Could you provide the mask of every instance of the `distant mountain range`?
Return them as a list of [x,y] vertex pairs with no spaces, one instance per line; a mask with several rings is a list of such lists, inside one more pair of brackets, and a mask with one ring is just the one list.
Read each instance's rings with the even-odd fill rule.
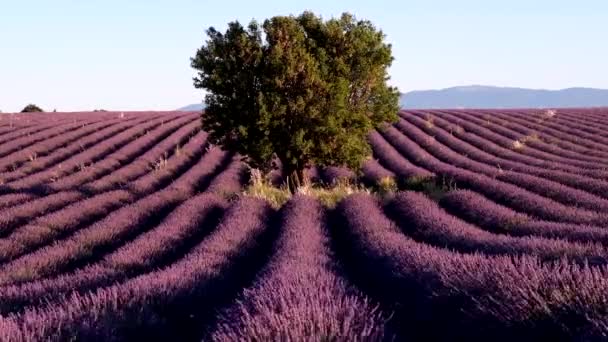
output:
[[176,109],[179,111],[201,111],[205,107],[204,103],[200,103],[198,104],[192,104]]
[[[589,88],[570,88],[559,90],[546,90],[488,86],[473,85],[469,86],[460,86],[437,90],[411,91],[400,95],[400,107],[409,109],[442,108],[545,108],[582,107],[608,107],[608,90]],[[186,111],[201,111],[204,107],[204,103],[187,105],[179,109]]]
[[438,90],[414,91],[402,94],[400,98],[400,107],[409,109],[440,108],[540,108],[553,107],[557,108],[564,107],[597,107],[608,106],[608,90],[588,88],[571,88],[560,90],[543,90],[518,88],[471,85],[455,87]]

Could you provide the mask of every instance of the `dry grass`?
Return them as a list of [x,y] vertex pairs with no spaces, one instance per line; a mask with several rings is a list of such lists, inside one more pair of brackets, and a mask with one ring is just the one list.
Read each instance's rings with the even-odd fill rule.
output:
[[525,144],[525,142],[522,142],[521,139],[519,139],[514,141],[513,141],[512,145],[512,149],[516,150],[520,150],[524,148]]
[[[308,182],[296,189],[295,193],[302,194],[316,198],[325,206],[329,208],[335,207],[337,203],[346,197],[352,194],[361,192],[372,193],[372,191],[362,186],[353,184],[345,180],[341,180],[329,187],[313,184]],[[250,183],[244,192],[245,195],[261,198],[268,202],[275,208],[279,208],[289,200],[293,195],[285,184],[279,187],[273,186],[262,174],[259,170],[252,169],[250,173],[251,174]]]

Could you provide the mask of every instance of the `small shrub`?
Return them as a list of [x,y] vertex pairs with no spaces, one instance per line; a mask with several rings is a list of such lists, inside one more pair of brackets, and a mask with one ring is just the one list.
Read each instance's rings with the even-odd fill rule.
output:
[[384,195],[392,193],[397,191],[398,189],[398,185],[396,181],[393,177],[389,177],[388,176],[381,178],[377,183],[378,191],[382,194]]
[[454,190],[457,190],[457,185],[454,179],[442,177],[438,179],[434,177],[411,177],[405,181],[403,186],[404,190],[408,190],[422,192],[426,194],[430,198],[436,201],[438,201],[447,193]]
[[557,112],[556,110],[550,109],[548,110],[546,110],[544,114],[546,118],[551,118],[555,116],[556,116]]
[[515,150],[520,150],[524,148],[525,144],[525,143],[518,139],[519,140],[515,140],[512,144],[512,148]]
[[34,104],[28,104],[27,106],[23,108],[22,113],[35,112],[45,112],[41,108]]

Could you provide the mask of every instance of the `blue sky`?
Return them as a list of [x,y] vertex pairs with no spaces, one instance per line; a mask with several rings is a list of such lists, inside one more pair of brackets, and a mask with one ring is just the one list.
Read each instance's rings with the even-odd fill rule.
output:
[[18,1],[0,0],[0,110],[7,112],[19,110],[28,103],[35,103],[47,110],[73,111],[100,108],[118,110],[149,109],[172,109],[201,101],[203,93],[192,86],[193,71],[188,60],[205,40],[204,30],[210,25],[223,30],[228,22],[234,20],[246,22],[253,18],[260,20],[274,15],[298,14],[307,8],[327,18],[348,11],[360,18],[371,20],[386,33],[396,59],[391,69],[392,83],[404,91],[450,87],[455,85],[478,84],[556,89],[574,86],[608,88],[608,0],[553,1],[539,0],[484,1],[478,0],[376,1],[211,1],[97,0]]

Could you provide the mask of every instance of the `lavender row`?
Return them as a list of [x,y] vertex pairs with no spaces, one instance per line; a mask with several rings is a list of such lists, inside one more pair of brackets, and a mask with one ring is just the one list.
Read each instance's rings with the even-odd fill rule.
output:
[[15,170],[21,167],[29,161],[33,162],[39,157],[45,156],[52,152],[65,147],[71,143],[77,142],[82,138],[101,130],[116,125],[121,119],[111,120],[105,121],[89,123],[83,123],[82,126],[54,137],[49,138],[8,155],[4,156],[0,161],[0,171]]
[[[90,166],[116,150],[122,146],[136,139],[148,130],[158,126],[165,120],[162,116],[141,124],[135,125],[128,129],[85,150],[75,154],[54,168],[40,170],[9,184],[16,189],[22,188],[26,189],[31,186],[46,181],[51,178],[58,179],[63,173],[72,174],[77,167],[83,170],[86,166]],[[70,167],[63,167],[67,165]]]
[[[559,170],[601,179],[608,177],[608,172],[598,169],[584,169],[579,166],[575,166],[552,160],[550,155],[547,159],[545,155],[528,155],[530,150],[523,147],[523,149],[514,149],[514,141],[506,139],[482,126],[474,125],[459,119],[445,120],[438,116],[433,116],[432,121],[433,125],[437,125],[445,129],[454,135],[485,151],[506,159],[552,170]],[[402,118],[407,119],[410,115],[425,118],[424,114],[417,111],[415,112],[408,112],[408,115],[402,115]]]
[[[77,230],[76,233],[66,239],[56,241],[53,245],[42,248],[14,260],[0,268],[0,284],[8,284],[34,280],[70,270],[75,265],[82,264],[94,257],[98,257],[105,252],[113,250],[142,232],[150,228],[151,220],[194,194],[199,188],[200,184],[208,183],[218,170],[220,155],[212,155],[202,159],[165,189],[154,193],[116,211],[112,212],[104,219],[84,228]],[[230,181],[217,182],[216,191],[223,190],[226,183],[231,186],[231,178],[226,178]],[[45,233],[38,231],[33,233],[33,239],[40,241]],[[73,220],[77,213],[65,216]]]
[[534,122],[524,114],[516,112],[511,112],[507,114],[496,112],[495,117],[509,121],[511,130],[512,129],[523,134],[531,134],[535,132],[542,135],[543,140],[549,140],[557,146],[566,150],[585,153],[591,156],[602,158],[608,157],[608,140],[603,135],[604,133],[600,130],[561,119],[561,115],[558,114],[554,117]]
[[[461,133],[452,131],[450,125],[441,119],[436,119],[433,124],[440,129],[432,130],[436,137],[456,151],[472,159],[492,165],[500,166],[501,169],[513,170],[526,173],[545,178],[583,190],[587,191],[593,194],[604,197],[608,191],[608,183],[600,178],[608,178],[608,172],[596,173],[589,177],[579,174],[580,173],[587,174],[583,170],[573,167],[567,172],[555,169],[562,167],[554,167],[554,165],[548,165],[534,158],[529,159],[513,157],[513,155],[518,156],[522,156],[513,152],[495,145],[486,140],[471,133]],[[409,116],[405,119],[416,124],[419,128],[419,117]],[[450,130],[450,134],[447,136],[446,130]],[[601,179],[594,179],[593,176]]]
[[191,138],[183,148],[179,154],[175,154],[168,159],[165,167],[160,170],[150,172],[143,176],[127,184],[127,188],[134,193],[139,195],[151,193],[157,189],[165,186],[179,175],[179,181],[175,182],[170,186],[172,189],[182,191],[188,194],[194,193],[200,183],[209,180],[220,165],[226,153],[217,148],[211,148],[205,152],[206,133],[200,132],[195,137]]
[[123,119],[120,123],[98,131],[80,139],[78,141],[44,156],[36,156],[33,161],[12,172],[6,172],[0,176],[8,182],[24,177],[28,175],[45,169],[55,165],[69,158],[74,155],[87,149],[121,132],[145,121],[149,120],[149,118],[135,120],[127,120]]
[[[147,182],[146,191],[141,191],[135,196],[123,191],[115,191],[102,194],[80,202],[75,203],[61,210],[61,204],[56,205],[47,211],[57,210],[39,218],[20,228],[5,240],[0,240],[0,245],[5,246],[0,253],[0,261],[5,261],[30,251],[51,241],[59,236],[71,232],[85,224],[111,211],[125,202],[129,202],[159,189],[163,182]],[[169,159],[173,168],[165,170],[169,173],[164,175],[159,179],[169,180],[174,179],[187,167],[192,164],[192,159],[196,157],[190,149],[200,149],[200,141],[195,140],[189,143],[184,149],[183,153],[178,156],[173,156]],[[189,180],[180,178],[178,184],[182,184],[181,189],[191,194],[193,190],[188,190],[188,186],[193,187],[192,180],[196,180],[196,175]],[[214,167],[216,162],[212,156],[200,161],[207,167]],[[153,179],[158,180],[159,176]],[[63,205],[71,203],[67,202]]]
[[41,141],[45,141],[56,136],[61,136],[71,131],[90,124],[95,124],[101,120],[89,119],[87,120],[72,122],[62,123],[54,126],[49,129],[19,138],[5,142],[0,147],[0,157],[5,157],[13,153],[18,152]]
[[550,239],[535,237],[516,237],[494,234],[467,223],[447,213],[432,200],[419,193],[411,192],[401,192],[394,197],[387,207],[389,213],[400,226],[405,234],[417,241],[441,248],[447,248],[464,253],[482,253],[488,255],[519,255],[526,254],[538,256],[542,261],[550,261],[567,258],[581,263],[587,261],[592,260],[594,264],[606,264],[606,250],[600,245],[589,242],[581,243],[572,243],[562,240]]
[[38,306],[50,302],[56,302],[67,293],[74,292],[82,293],[93,290],[98,287],[107,286],[141,274],[170,263],[184,254],[194,245],[211,232],[220,216],[228,205],[218,197],[210,194],[202,194],[185,201],[169,214],[160,224],[149,231],[140,235],[136,239],[106,256],[97,262],[67,274],[17,285],[12,285],[0,287],[0,313],[4,314],[22,311],[28,306]]
[[282,213],[280,234],[274,248],[273,257],[253,285],[246,289],[236,304],[225,310],[218,319],[219,323],[211,333],[210,340],[217,341],[238,341],[245,340],[264,341],[319,340],[379,341],[386,337],[386,319],[376,307],[350,287],[337,271],[338,267],[329,248],[329,241],[324,223],[325,217],[323,208],[315,199],[302,196],[296,196],[282,208]]
[[[429,144],[427,148],[436,156],[445,161],[454,165],[487,175],[525,188],[569,205],[579,205],[594,210],[605,210],[608,206],[608,200],[599,196],[606,195],[608,188],[608,182],[565,173],[527,166],[499,159],[461,141],[439,128],[426,126],[416,117],[411,117],[396,124],[402,130],[420,144],[427,135],[431,135],[437,140],[438,144]],[[583,187],[588,192],[582,191],[578,187]]]
[[[41,124],[29,124],[24,127],[20,127],[10,126],[11,132],[0,137],[0,144],[4,145],[6,143],[20,139],[22,141],[26,138],[35,135],[39,133],[48,131],[53,129],[57,126],[63,123],[64,124],[67,122],[73,122],[72,120],[60,119],[51,119],[50,123],[47,121]],[[3,153],[4,155],[7,153]]]
[[429,178],[433,177],[433,174],[427,170],[413,164],[405,158],[376,131],[373,131],[368,137],[372,147],[375,157],[379,158],[380,162],[397,175],[398,175],[401,180],[406,180],[414,178]]
[[39,127],[39,124],[30,122],[23,122],[11,120],[2,120],[3,116],[0,116],[0,141],[6,141],[5,135],[8,137],[10,133],[13,136],[18,134],[22,134],[26,135],[27,130],[35,127]]
[[339,239],[341,254],[357,283],[383,302],[385,307],[392,307],[397,310],[392,322],[401,329],[401,339],[428,340],[601,340],[608,333],[605,304],[608,299],[608,280],[605,269],[559,263],[552,265],[543,265],[534,257],[488,256],[473,254],[464,255],[418,243],[408,238],[397,230],[394,224],[384,216],[376,201],[368,195],[356,194],[343,201],[337,209],[344,223],[336,232]]
[[441,144],[433,138],[433,142],[428,143],[428,135],[424,134],[421,130],[405,121],[401,121],[396,124],[400,131],[426,150],[435,157],[445,163],[499,180],[525,189],[529,191],[567,205],[584,208],[590,210],[604,211],[608,209],[608,200],[581,190],[575,189],[556,182],[551,181],[538,177],[518,172],[501,169],[471,160],[458,153],[446,146]]
[[63,192],[43,197],[37,198],[29,202],[14,206],[0,211],[0,236],[5,236],[21,224],[28,221],[33,217],[39,216],[71,203],[73,203],[83,198],[82,194],[78,192]]
[[[473,132],[488,140],[505,148],[513,150],[522,155],[537,158],[537,159],[584,169],[597,170],[602,170],[605,166],[596,162],[589,162],[570,159],[532,147],[524,145],[520,148],[515,148],[514,144],[524,138],[520,135],[511,135],[505,136],[503,132],[497,133],[495,129],[495,125],[490,125],[488,122],[474,118],[465,117],[454,115],[453,112],[442,112],[434,111],[431,118],[439,117],[451,122],[467,131]],[[529,145],[529,141],[533,139],[529,139],[525,142]],[[400,116],[405,116],[406,114],[401,113]],[[414,113],[420,113],[418,110]]]
[[10,194],[0,195],[0,209],[8,208],[25,202],[34,200],[36,197],[35,195],[26,193],[16,193]]
[[442,162],[438,160],[393,127],[382,132],[389,142],[410,160],[422,166],[449,181],[455,181],[460,186],[483,194],[494,201],[508,206],[516,210],[521,211],[542,219],[594,225],[608,225],[608,216],[602,213],[567,206],[513,185]]
[[[606,145],[601,143],[602,137],[598,135],[599,140],[589,139],[589,134],[576,128],[578,126],[571,122],[561,120],[559,114],[552,114],[552,116],[548,116],[540,114],[535,118],[529,114],[523,113],[514,110],[509,112],[501,111],[494,111],[490,114],[492,123],[493,121],[519,134],[529,135],[534,134],[539,135],[539,139],[552,144],[544,146],[557,152],[560,148],[570,153],[573,151],[584,152],[590,152],[590,156],[602,158],[606,158]],[[467,113],[471,115],[478,114],[472,111]]]
[[[535,134],[539,136],[539,140],[531,142],[538,148],[560,155],[567,155],[571,158],[577,159],[576,153],[586,153],[592,150],[596,154],[602,152],[607,146],[594,141],[581,138],[578,135],[582,133],[572,128],[565,132],[550,129],[549,127],[553,118],[549,118],[542,120],[542,124],[530,122],[529,118],[524,119],[518,118],[517,112],[511,112],[507,114],[497,111],[487,115],[489,122],[494,123],[513,133],[523,135],[530,135]],[[600,162],[605,158],[606,151],[604,150],[604,155],[593,155],[594,153],[584,156],[588,161],[596,160]],[[478,113],[466,111],[465,114],[470,115],[478,116]]]
[[[9,184],[14,190],[30,189],[38,186],[44,186],[54,191],[69,189],[72,186],[81,184],[85,180],[89,180],[97,174],[98,170],[105,170],[109,167],[117,167],[121,158],[121,151],[132,152],[143,151],[146,145],[141,142],[151,143],[173,128],[164,127],[173,124],[177,121],[181,122],[189,118],[166,118],[162,117],[136,126],[98,144],[87,150],[75,155],[62,163],[61,167],[57,167],[33,174]],[[155,133],[142,137],[149,129],[153,129]]]
[[324,183],[329,185],[336,184],[341,181],[353,182],[357,178],[355,173],[351,170],[346,167],[332,166],[327,167],[323,167],[321,170],[321,178]]
[[30,220],[30,223],[15,229],[9,235],[4,238],[0,239],[0,263],[6,262],[14,259],[22,255],[33,252],[37,248],[49,244],[54,241],[72,233],[78,229],[106,215],[133,200],[133,195],[127,192],[120,190],[106,193],[76,202],[61,209],[40,217]]
[[374,186],[378,185],[383,179],[396,179],[396,174],[389,170],[385,168],[375,159],[370,159],[365,161],[362,167],[363,180],[369,185]]
[[[589,157],[570,151],[558,148],[552,145],[532,139],[527,139],[524,151],[531,154],[544,156],[545,158],[568,164],[585,168],[598,169],[607,167],[606,158]],[[455,111],[450,111],[449,113],[461,119],[469,121],[473,123],[483,125],[487,128],[511,140],[511,144],[529,135],[518,133],[500,124],[494,122],[491,115],[487,115],[485,121],[480,119],[474,115],[469,114],[465,112]]]
[[42,248],[9,262],[0,267],[0,285],[15,284],[58,274],[69,270],[73,267],[86,261],[99,256],[103,252],[119,246],[130,239],[147,230],[159,214],[171,209],[185,199],[181,193],[165,191],[153,194],[113,212],[103,219],[87,227],[81,229],[67,239],[59,240],[53,244]]
[[194,122],[182,127],[135,159],[126,166],[116,170],[105,176],[85,186],[86,190],[97,193],[115,188],[120,184],[124,185],[129,182],[151,171],[159,170],[165,167],[173,153],[180,153],[179,149],[185,143],[194,135],[198,132],[200,126],[200,122]]
[[242,187],[246,182],[246,174],[245,165],[243,164],[239,155],[234,155],[231,159],[227,167],[212,180],[206,190],[206,191],[230,197],[241,192]]
[[136,160],[154,146],[166,138],[181,127],[193,121],[193,117],[182,117],[175,119],[171,119],[167,122],[162,121],[160,126],[146,133],[142,136],[107,155],[92,166],[76,174],[72,174],[50,184],[49,187],[54,191],[66,190],[81,186],[85,183],[106,175],[113,171],[131,164],[132,161]]
[[165,339],[172,338],[177,340],[196,339],[187,333],[200,330],[200,319],[208,313],[212,313],[219,300],[233,294],[238,286],[255,270],[255,256],[264,250],[269,236],[266,226],[271,210],[267,204],[261,200],[247,198],[239,201],[229,208],[218,228],[183,258],[168,267],[131,279],[127,282],[100,289],[85,295],[73,294],[60,303],[41,308],[29,309],[21,314],[0,319],[0,329],[8,340],[93,340]]
[[468,190],[456,190],[448,193],[440,199],[440,205],[454,215],[494,233],[516,236],[538,236],[584,243],[591,242],[608,246],[608,230],[602,227],[581,225],[537,220],[527,215],[495,203],[481,195]]
[[579,110],[569,108],[571,109],[560,109],[558,112],[557,109],[555,113],[560,115],[560,117],[564,116],[570,119],[570,120],[578,122],[589,125],[594,125],[598,127],[604,128],[608,128],[608,123],[605,119],[605,109],[600,109],[599,111],[595,112],[591,110]]
[[555,110],[549,118],[546,113],[538,113],[538,117],[536,120],[530,121],[524,112],[514,110],[513,115],[518,118],[523,120],[522,124],[527,127],[532,128],[537,127],[527,126],[525,124],[543,124],[543,128],[547,127],[552,131],[556,131],[564,133],[568,133],[572,128],[575,133],[581,133],[589,138],[594,134],[596,134],[605,139],[608,135],[605,131],[608,126],[606,122],[602,121],[594,120],[591,118],[584,118],[572,116],[565,110]]

